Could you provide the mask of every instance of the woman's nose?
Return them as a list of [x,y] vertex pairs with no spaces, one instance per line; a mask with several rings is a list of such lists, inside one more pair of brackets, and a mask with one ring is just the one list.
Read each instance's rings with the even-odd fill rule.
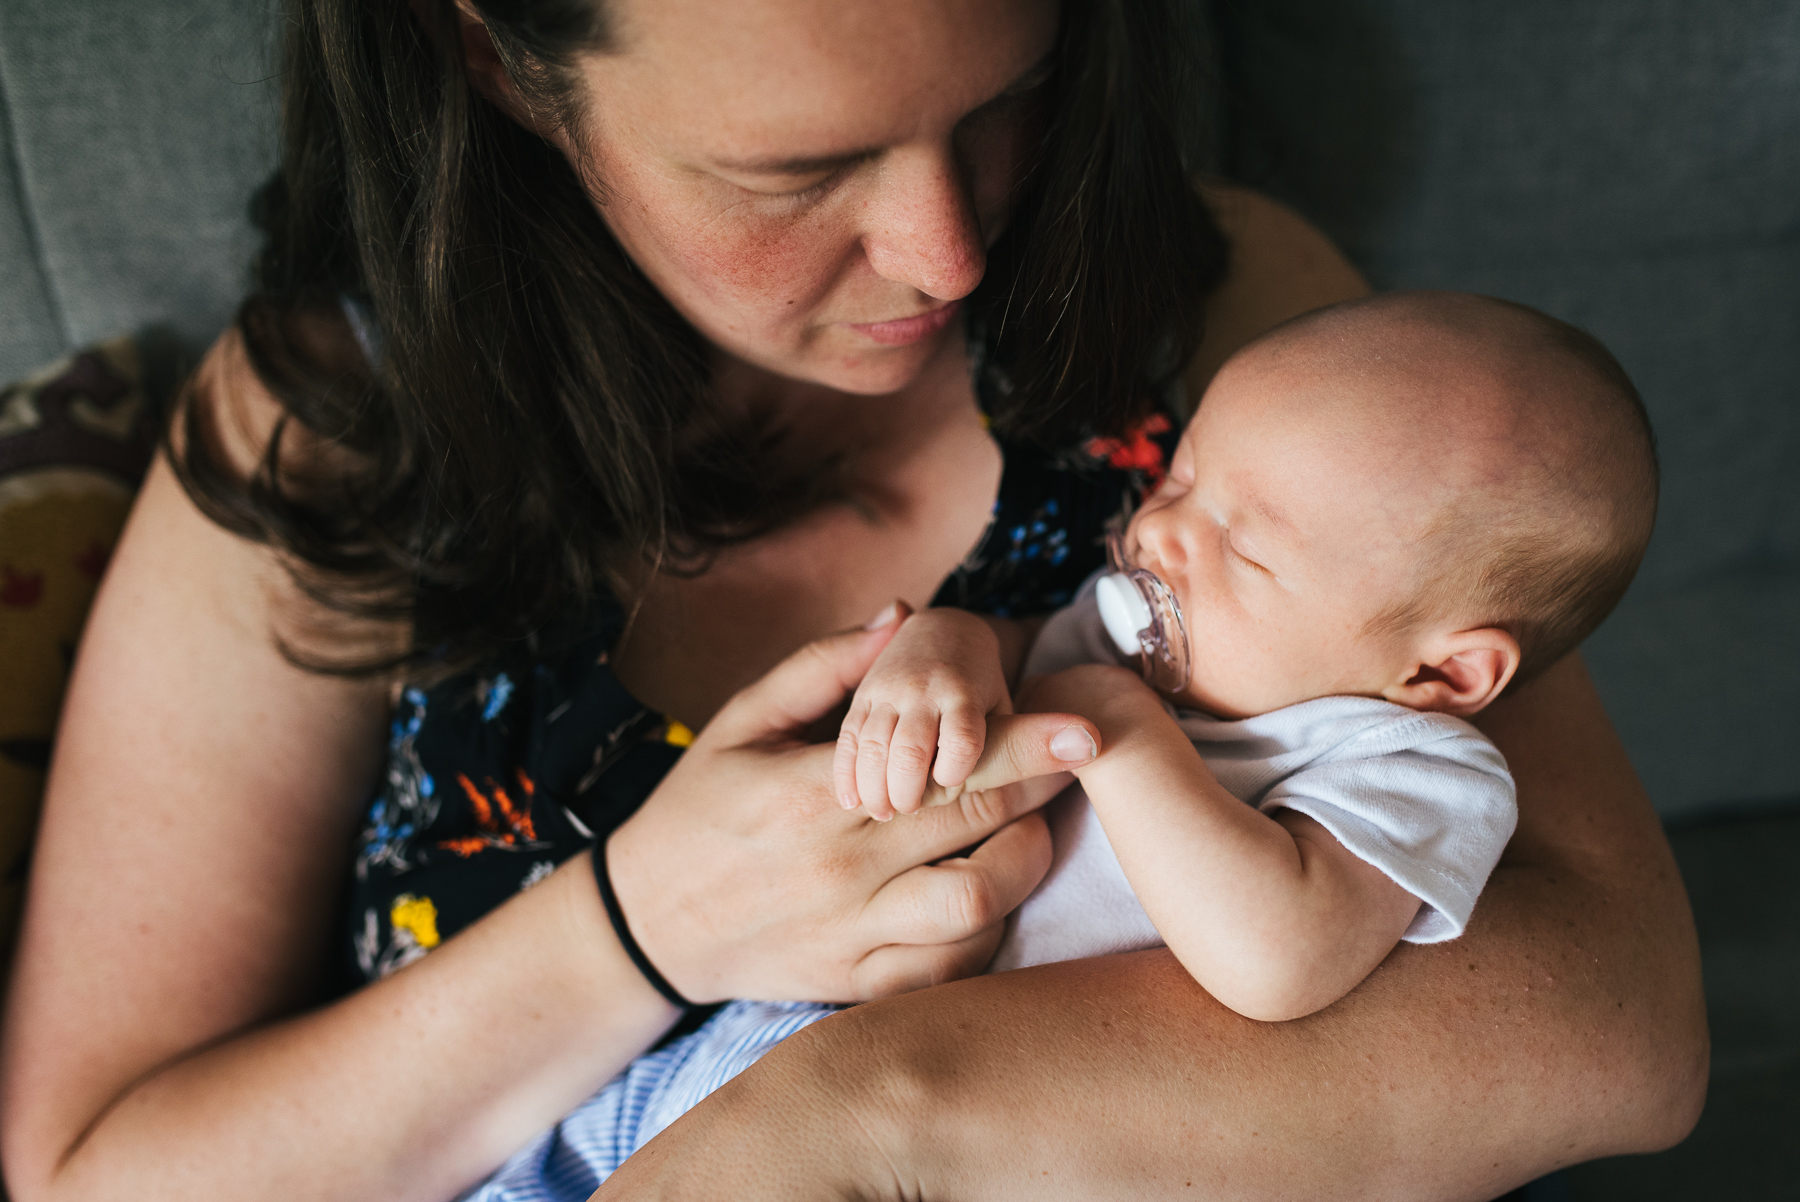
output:
[[907,284],[940,301],[958,299],[972,292],[985,271],[985,246],[966,178],[950,148],[937,149],[904,149],[890,152],[882,166],[881,185],[868,210],[862,243],[871,267],[884,278]]

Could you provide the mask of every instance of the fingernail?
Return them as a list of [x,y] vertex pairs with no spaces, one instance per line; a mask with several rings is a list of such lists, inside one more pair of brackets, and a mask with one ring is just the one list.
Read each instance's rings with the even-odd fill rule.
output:
[[898,616],[899,610],[899,602],[892,602],[874,618],[865,625],[865,630],[874,631],[883,629],[894,622]]
[[839,799],[840,806],[845,810],[854,810],[857,806],[857,801],[850,793],[842,793]]
[[1092,737],[1082,727],[1067,727],[1051,739],[1050,750],[1058,760],[1069,763],[1084,762],[1095,758],[1098,749]]

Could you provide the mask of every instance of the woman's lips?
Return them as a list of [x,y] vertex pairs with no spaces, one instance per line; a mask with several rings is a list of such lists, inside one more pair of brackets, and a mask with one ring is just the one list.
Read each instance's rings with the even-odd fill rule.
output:
[[938,308],[916,316],[888,321],[869,323],[846,323],[848,327],[878,343],[896,346],[912,344],[937,333],[946,327],[961,306],[959,300],[949,302]]

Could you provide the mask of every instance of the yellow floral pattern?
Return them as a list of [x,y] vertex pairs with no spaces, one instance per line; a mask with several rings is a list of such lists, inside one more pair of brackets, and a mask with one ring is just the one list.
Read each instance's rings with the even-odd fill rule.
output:
[[408,894],[402,894],[393,901],[390,911],[390,924],[397,931],[404,930],[410,934],[419,947],[428,950],[436,947],[440,941],[437,925],[437,913],[436,906],[429,897],[421,898]]

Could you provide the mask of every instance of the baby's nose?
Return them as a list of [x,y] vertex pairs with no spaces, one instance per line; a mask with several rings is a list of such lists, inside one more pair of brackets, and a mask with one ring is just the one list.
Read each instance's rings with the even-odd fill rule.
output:
[[1187,557],[1184,541],[1181,537],[1181,525],[1172,513],[1174,507],[1166,506],[1141,514],[1134,525],[1135,545],[1139,550],[1140,565],[1164,575],[1177,571],[1184,565]]

